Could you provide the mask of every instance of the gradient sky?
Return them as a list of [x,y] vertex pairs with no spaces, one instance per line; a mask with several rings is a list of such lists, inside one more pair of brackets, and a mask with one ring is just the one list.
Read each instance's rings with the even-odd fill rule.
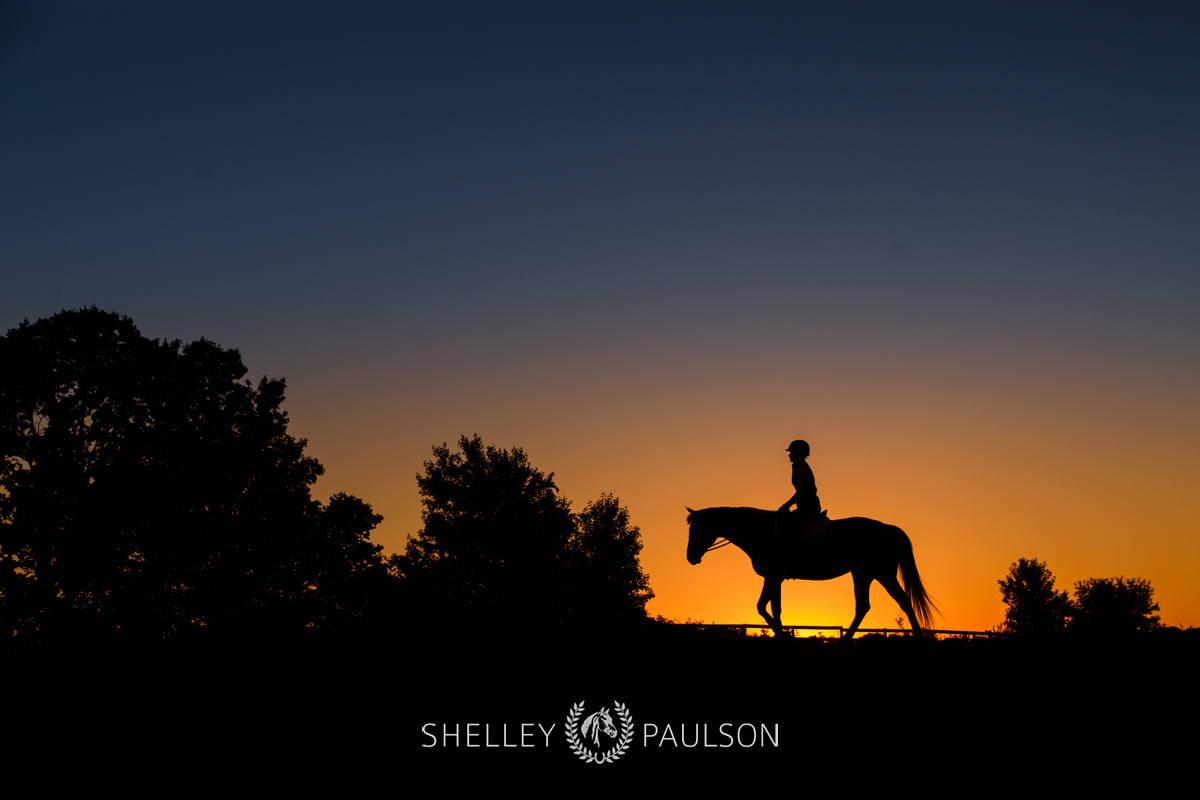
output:
[[[211,340],[240,350],[253,376],[287,377],[291,429],[328,468],[315,494],[351,491],[387,517],[375,538],[393,552],[422,526],[415,478],[434,445],[478,433],[488,445],[523,447],[579,509],[605,491],[618,495],[642,530],[655,615],[750,623],[761,582],[733,547],[688,566],[684,506],[779,506],[791,493],[786,443],[807,438],[821,498],[833,517],[870,516],[905,528],[947,628],[988,629],[1004,619],[997,582],[1019,556],[1046,560],[1063,590],[1085,577],[1136,576],[1151,580],[1166,624],[1200,625],[1200,57],[1195,4],[847,3],[179,3],[85,2],[0,5],[0,328],[89,304],[131,316],[146,336]],[[786,624],[848,624],[854,609],[848,578],[784,584]],[[899,610],[878,586],[865,626],[893,625]]]

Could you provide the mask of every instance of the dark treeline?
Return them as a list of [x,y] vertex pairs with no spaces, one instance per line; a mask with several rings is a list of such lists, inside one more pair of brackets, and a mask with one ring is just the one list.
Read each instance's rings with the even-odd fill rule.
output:
[[1054,588],[1055,579],[1046,564],[1036,559],[1021,558],[1011,565],[1008,575],[998,581],[1006,609],[1006,615],[1002,630],[1007,634],[1020,637],[1085,636],[1089,637],[1108,636],[1129,637],[1160,631],[1159,605],[1153,601],[1153,589],[1148,579],[1120,577],[1076,581],[1073,598]]
[[203,339],[187,344],[146,339],[128,318],[90,308],[23,324],[0,339],[0,548],[0,588],[7,639],[18,649],[48,643],[146,642],[196,633],[257,636],[266,631],[345,626],[387,596],[386,573],[379,548],[368,536],[381,519],[364,500],[340,494],[324,504],[312,499],[309,489],[324,469],[287,430],[283,381],[263,378],[256,386],[247,380],[239,353]]
[[447,618],[487,627],[497,625],[559,628],[569,626],[607,629],[634,626],[647,621],[645,605],[654,595],[637,559],[642,547],[640,533],[616,498],[605,494],[575,515],[552,479],[534,468],[520,447],[509,451],[485,445],[478,436],[459,441],[460,452],[451,452],[445,444],[434,448],[434,456],[417,479],[423,502],[423,529],[387,565],[405,594],[406,606],[416,619],[435,625],[444,625]]
[[189,343],[147,339],[130,319],[92,307],[21,325],[0,339],[0,624],[9,653],[55,645],[94,648],[198,639],[210,645],[320,634],[385,634],[462,622],[489,626],[503,620],[554,627],[619,628],[646,622],[645,604],[653,595],[638,562],[641,535],[615,497],[604,495],[575,515],[550,476],[535,469],[519,448],[507,452],[463,436],[458,453],[438,446],[417,482],[425,506],[424,527],[403,552],[387,561],[369,535],[382,519],[366,501],[342,493],[320,503],[310,493],[323,468],[287,430],[283,380],[249,381],[239,353],[203,339]]

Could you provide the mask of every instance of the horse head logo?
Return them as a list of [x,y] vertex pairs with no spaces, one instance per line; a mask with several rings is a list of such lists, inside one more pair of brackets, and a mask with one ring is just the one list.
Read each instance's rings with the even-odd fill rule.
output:
[[619,734],[606,707],[586,717],[581,727],[582,734],[586,737],[590,733],[593,744],[599,748],[599,735],[602,727],[604,734],[615,739]]
[[[633,736],[633,720],[628,707],[619,702],[615,703],[611,714],[607,706],[581,720],[584,714],[584,702],[573,703],[571,710],[566,719],[566,736],[569,747],[582,760],[588,763],[613,763],[628,751]],[[601,731],[608,737],[607,746],[600,745]],[[620,721],[620,727],[614,723]]]

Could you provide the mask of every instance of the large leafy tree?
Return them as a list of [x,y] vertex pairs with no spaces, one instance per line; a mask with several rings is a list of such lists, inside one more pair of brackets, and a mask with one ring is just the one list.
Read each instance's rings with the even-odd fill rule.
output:
[[1103,635],[1138,633],[1157,629],[1160,619],[1154,612],[1159,611],[1159,605],[1153,601],[1153,589],[1149,581],[1139,578],[1126,579],[1122,577],[1099,579],[1093,578],[1077,582],[1074,587],[1075,607],[1071,628]]
[[417,478],[423,505],[423,530],[407,544],[405,553],[391,562],[400,575],[411,580],[417,593],[439,604],[445,611],[472,611],[477,617],[519,610],[552,619],[561,609],[565,549],[574,531],[568,502],[559,495],[552,478],[535,469],[519,447],[510,451],[484,446],[479,436],[469,440],[464,436],[460,441],[461,452],[451,452],[447,446],[433,447],[434,459],[425,463],[425,473]]
[[571,567],[572,609],[582,623],[604,624],[646,618],[645,606],[653,596],[648,577],[641,569],[638,557],[642,547],[640,530],[631,524],[629,513],[613,495],[603,494],[600,499],[587,505],[577,518],[576,532],[570,542],[568,558]]
[[324,506],[311,498],[310,487],[323,470],[316,460],[304,455],[305,441],[288,435],[283,380],[247,381],[239,353],[203,339],[189,343],[146,339],[129,318],[91,307],[20,325],[0,339],[0,564],[3,617],[12,631],[47,630],[62,624],[85,624],[96,630],[141,630],[156,636],[195,626],[226,627],[270,621],[313,626],[361,611],[366,584],[382,573],[381,548],[369,542],[369,532],[380,520],[363,501],[343,494]]
[[1006,577],[998,581],[1006,609],[1004,629],[1014,634],[1037,635],[1052,633],[1063,629],[1072,610],[1072,606],[1066,592],[1057,592],[1054,588],[1055,579],[1046,564],[1036,559],[1021,558],[1012,564]]
[[548,623],[568,622],[605,625],[644,618],[646,601],[653,596],[637,558],[641,548],[639,529],[630,525],[628,511],[607,494],[576,517],[552,477],[534,468],[522,448],[506,450],[484,445],[479,436],[459,440],[459,452],[452,452],[445,444],[433,447],[433,456],[417,479],[424,508],[422,530],[408,542],[405,552],[392,558],[391,569],[402,578],[410,596],[433,613],[464,614],[479,622],[504,619]]

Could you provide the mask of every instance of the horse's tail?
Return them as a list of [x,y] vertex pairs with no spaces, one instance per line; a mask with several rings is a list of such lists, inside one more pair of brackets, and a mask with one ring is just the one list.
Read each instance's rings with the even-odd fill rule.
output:
[[902,541],[899,568],[905,591],[913,607],[915,615],[922,627],[928,630],[933,628],[933,613],[937,612],[940,617],[940,611],[922,583],[914,558],[912,544],[907,534],[901,531]]

